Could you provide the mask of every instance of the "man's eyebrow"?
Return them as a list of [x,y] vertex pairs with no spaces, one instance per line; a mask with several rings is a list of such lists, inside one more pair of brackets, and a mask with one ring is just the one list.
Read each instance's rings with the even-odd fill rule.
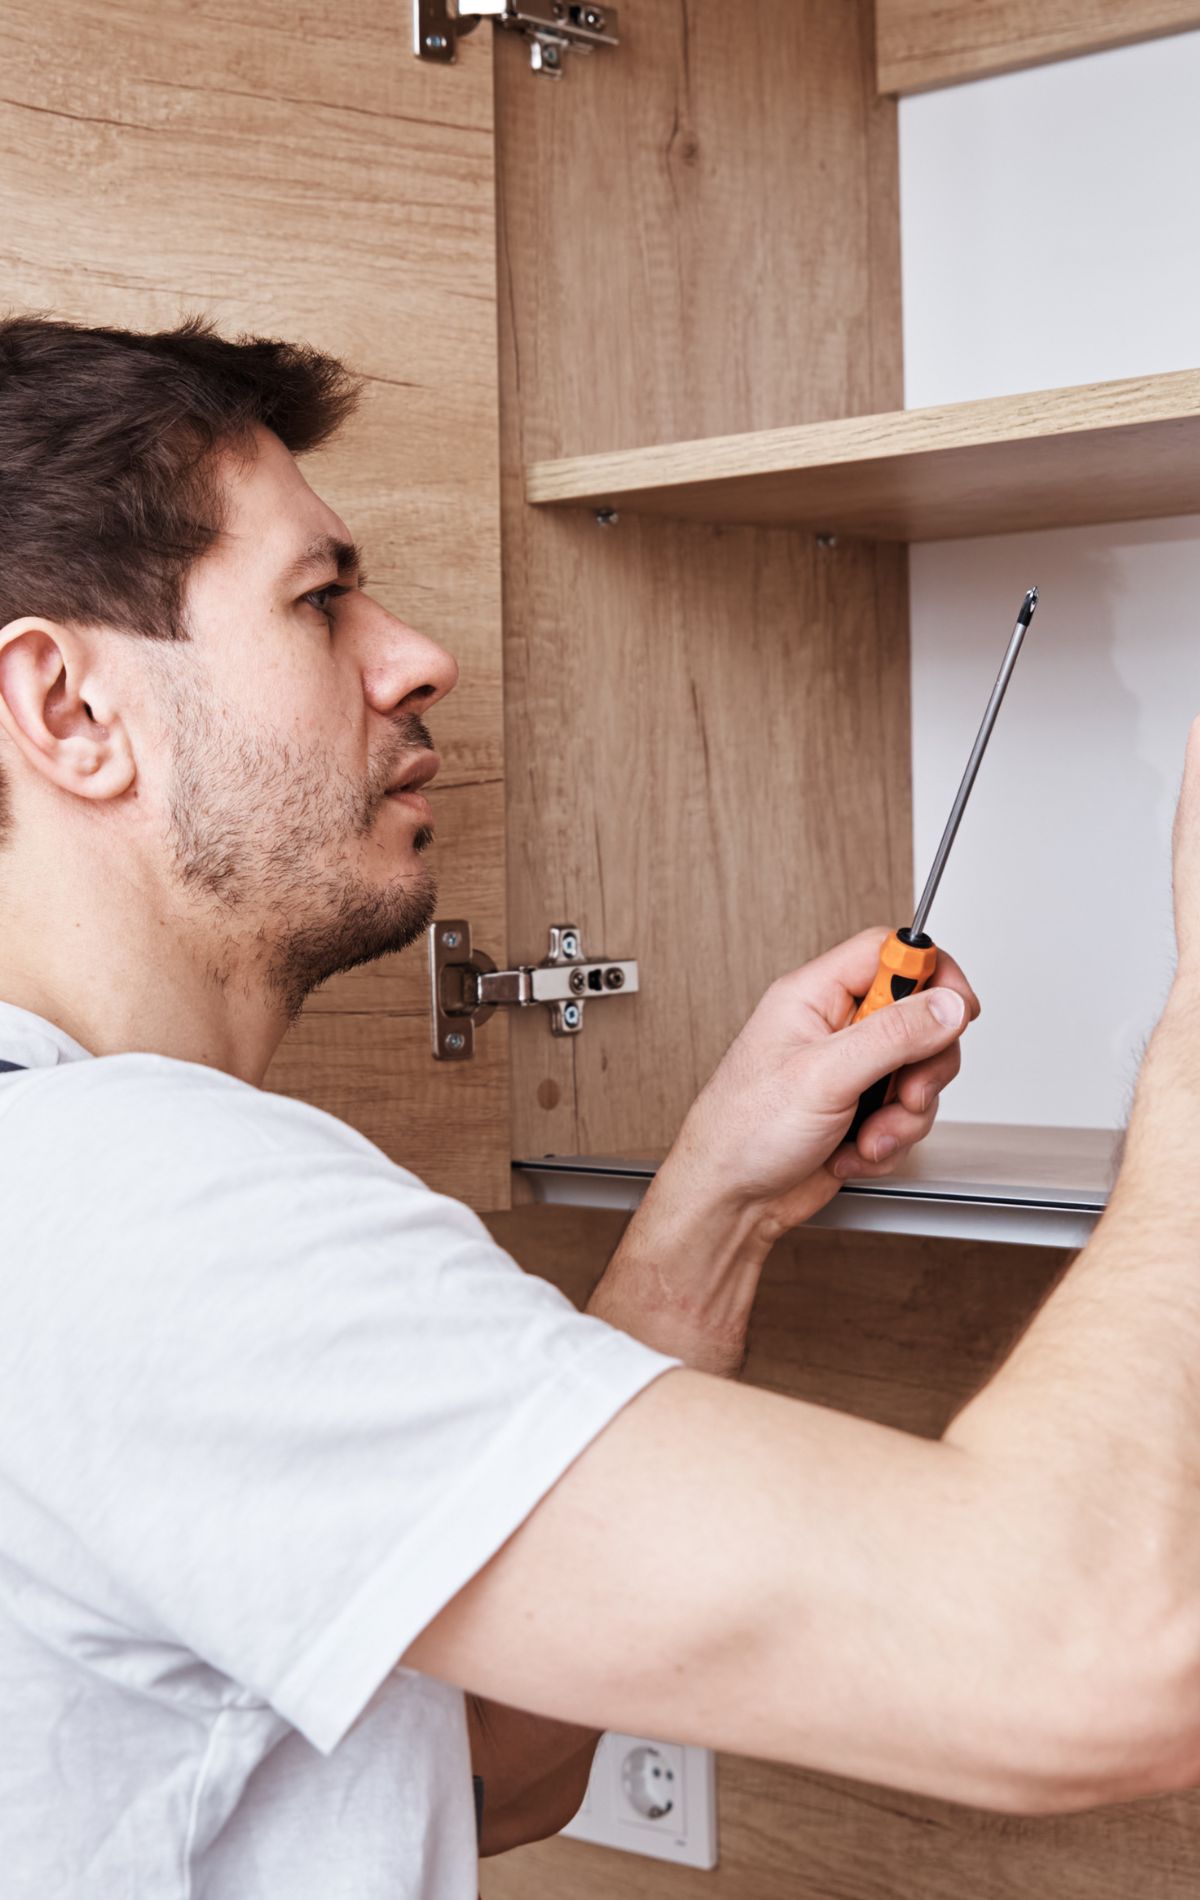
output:
[[280,585],[285,588],[293,587],[313,573],[334,567],[340,580],[357,576],[364,579],[362,552],[355,543],[342,541],[330,535],[322,535],[314,539],[303,552],[290,563],[280,576]]

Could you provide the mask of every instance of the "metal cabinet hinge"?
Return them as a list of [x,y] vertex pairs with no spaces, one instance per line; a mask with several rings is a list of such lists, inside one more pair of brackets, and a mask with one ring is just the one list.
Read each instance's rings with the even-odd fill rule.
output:
[[617,10],[609,5],[577,4],[572,0],[412,0],[414,51],[419,58],[438,63],[454,63],[458,38],[472,31],[483,18],[492,18],[497,26],[520,33],[529,43],[532,70],[555,78],[560,77],[566,52],[590,53],[599,46],[618,46]]
[[472,946],[470,924],[464,920],[442,919],[431,925],[428,932],[434,1055],[437,1059],[464,1060],[474,1055],[474,1032],[499,1006],[548,1006],[552,1033],[570,1036],[581,1032],[585,1005],[639,990],[639,973],[636,959],[587,959],[576,925],[562,924],[550,926],[548,955],[540,965],[498,970],[490,956]]

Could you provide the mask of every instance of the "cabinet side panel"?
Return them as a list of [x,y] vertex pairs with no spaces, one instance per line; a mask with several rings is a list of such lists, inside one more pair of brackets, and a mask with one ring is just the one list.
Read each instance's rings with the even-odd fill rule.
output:
[[[1193,1900],[1200,1852],[1200,1795],[1184,1794],[1076,1816],[1029,1819],[988,1813],[730,1755],[718,1763],[720,1866],[712,1873],[669,1867],[576,1842],[553,1840],[483,1863],[483,1900],[642,1900],[906,1900],[1160,1900]],[[744,1377],[763,1386],[923,1435],[935,1435],[987,1376],[1036,1308],[1066,1258],[1055,1250],[801,1231],[779,1246],[767,1262]],[[582,1303],[620,1237],[624,1217],[579,1208],[524,1208],[491,1223],[496,1237],[528,1268],[556,1282]]]
[[555,1042],[542,1022],[513,1023],[514,1151],[658,1152],[767,982],[867,922],[901,922],[911,898],[907,603],[902,549],[820,545],[812,535],[627,520],[602,528],[589,511],[551,516],[524,504],[523,467],[534,458],[899,407],[901,398],[895,107],[874,97],[870,5],[775,0],[733,9],[721,0],[653,0],[623,13],[620,52],[595,56],[558,86],[533,82],[517,45],[496,46],[501,305],[501,379],[511,953],[542,955],[547,923],[568,918],[583,928],[585,947],[641,960],[642,994],[591,1009],[580,1038]]
[[[273,0],[231,11],[212,0],[156,5],[153,0],[58,0],[49,8],[14,0],[0,20],[5,99],[0,104],[0,241],[5,307],[142,330],[170,325],[191,311],[211,315],[224,330],[298,338],[342,356],[367,378],[362,407],[333,446],[304,462],[304,472],[366,546],[376,597],[457,653],[463,683],[431,721],[446,767],[433,793],[444,901],[476,919],[484,944],[503,941],[504,869],[491,34],[472,36],[452,70],[413,59],[399,10],[387,0],[302,9]],[[498,1025],[483,1036],[472,1074],[432,1061],[421,947],[327,986],[282,1046],[268,1082],[343,1115],[438,1187],[492,1208],[508,1204],[507,1037]]]

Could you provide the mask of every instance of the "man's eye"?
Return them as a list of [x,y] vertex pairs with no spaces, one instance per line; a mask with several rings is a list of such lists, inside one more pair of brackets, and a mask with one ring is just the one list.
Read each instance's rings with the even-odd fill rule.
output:
[[307,593],[301,598],[304,603],[312,605],[316,610],[322,613],[332,622],[333,617],[329,603],[349,593],[351,589],[344,585],[331,583]]

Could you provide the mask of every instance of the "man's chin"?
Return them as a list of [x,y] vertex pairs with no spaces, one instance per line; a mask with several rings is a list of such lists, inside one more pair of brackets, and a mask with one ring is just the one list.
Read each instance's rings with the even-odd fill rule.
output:
[[[423,937],[437,910],[437,885],[431,868],[423,864],[414,875],[384,890],[341,889],[335,913],[294,930],[272,958],[271,985],[284,1000],[289,1016],[297,1015],[307,995],[334,976],[404,950]],[[425,828],[414,837],[414,848],[424,850],[432,840],[432,831]]]

